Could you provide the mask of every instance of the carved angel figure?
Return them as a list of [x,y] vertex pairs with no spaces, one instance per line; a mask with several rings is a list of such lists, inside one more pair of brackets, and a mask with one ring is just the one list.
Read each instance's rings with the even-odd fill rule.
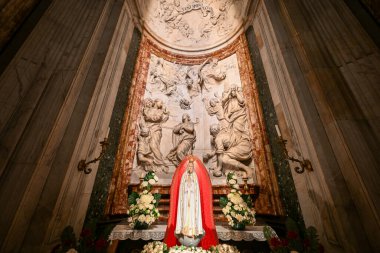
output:
[[207,113],[211,116],[215,115],[217,117],[221,129],[227,128],[229,125],[228,121],[225,118],[224,114],[224,110],[220,100],[219,99],[215,97],[216,98],[212,98],[209,100],[206,98],[205,97],[202,101],[204,102]]
[[194,97],[198,95],[200,91],[202,94],[204,90],[209,91],[208,85],[215,84],[220,81],[224,80],[226,76],[226,73],[222,71],[220,67],[218,67],[218,60],[215,58],[207,58],[202,64],[198,65],[194,65],[188,68],[185,78],[186,84],[189,91],[190,97]]
[[201,70],[200,75],[206,89],[208,89],[209,85],[212,85],[216,84],[226,78],[226,73],[223,69],[218,63],[218,59],[216,58],[212,58],[205,61],[209,64],[205,64],[205,65]]
[[153,163],[154,158],[150,146],[150,136],[149,129],[144,126],[142,123],[140,126],[140,133],[138,139],[137,157],[138,161],[138,168],[142,169],[146,171],[155,171],[155,169]]
[[[154,168],[154,172],[160,169],[167,172],[167,167],[160,149],[160,145],[162,136],[162,124],[168,120],[169,116],[169,112],[164,105],[162,100],[158,99],[153,100],[150,98],[144,99],[144,106],[142,111],[143,121],[140,125],[140,130],[145,128],[149,129],[149,146],[151,154],[150,156],[153,158],[152,165]],[[141,131],[140,134],[141,137]]]
[[221,102],[223,107],[224,113],[225,118],[229,124],[229,128],[242,133],[245,133],[247,129],[246,126],[247,122],[245,102],[243,96],[241,88],[234,86],[229,89],[223,93]]
[[171,95],[175,92],[177,88],[176,84],[175,79],[171,77],[172,73],[172,71],[168,66],[164,64],[164,60],[160,58],[157,58],[152,67],[150,71],[150,83],[159,86],[161,91],[166,95]]

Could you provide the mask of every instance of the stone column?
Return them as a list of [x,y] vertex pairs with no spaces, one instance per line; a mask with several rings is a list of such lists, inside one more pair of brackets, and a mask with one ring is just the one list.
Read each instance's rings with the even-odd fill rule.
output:
[[380,52],[347,7],[343,1],[324,0],[320,1],[307,1],[295,0],[272,1],[261,1],[253,21],[257,41],[282,130],[286,138],[291,140],[289,148],[292,155],[300,155],[311,160],[315,171],[294,176],[301,206],[306,224],[316,226],[322,236],[322,241],[328,252],[371,252],[380,247],[379,228],[379,187],[376,182],[380,180],[379,170],[380,164],[377,153],[380,149],[379,100]]
[[0,252],[49,252],[58,241],[61,230],[64,226],[72,224],[78,234],[82,226],[96,171],[96,165],[92,167],[94,171],[89,175],[78,172],[76,167],[80,159],[91,159],[99,154],[99,141],[103,139],[106,133],[128,49],[128,45],[133,29],[124,5],[124,1],[103,0],[85,1],[66,0],[68,1],[54,1],[44,14],[19,51],[0,77],[0,201],[4,204],[0,221]]

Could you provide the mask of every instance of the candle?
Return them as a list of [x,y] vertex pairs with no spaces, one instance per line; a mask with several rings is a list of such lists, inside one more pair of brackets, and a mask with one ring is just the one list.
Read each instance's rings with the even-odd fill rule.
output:
[[278,125],[276,124],[275,126],[278,137],[281,137],[281,133]]
[[110,130],[110,128],[108,127],[105,138],[108,138]]

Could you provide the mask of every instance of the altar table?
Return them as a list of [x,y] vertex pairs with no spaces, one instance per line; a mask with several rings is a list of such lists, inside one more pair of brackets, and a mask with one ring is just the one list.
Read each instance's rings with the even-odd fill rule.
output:
[[[141,230],[136,230],[129,227],[127,223],[121,223],[116,225],[109,236],[109,241],[120,240],[153,240],[160,241],[164,239],[166,228],[166,224],[162,224],[152,225],[149,229]],[[226,241],[232,240],[235,241],[255,241],[266,241],[263,233],[263,226],[247,226],[245,230],[237,231],[238,230],[233,230],[227,225],[216,225],[216,229],[218,236],[219,240]]]

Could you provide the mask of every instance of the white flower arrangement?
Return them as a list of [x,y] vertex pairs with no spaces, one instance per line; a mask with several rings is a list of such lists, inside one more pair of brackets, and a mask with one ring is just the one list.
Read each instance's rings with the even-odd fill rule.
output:
[[210,248],[210,252],[215,253],[240,253],[236,246],[232,246],[227,244],[220,244],[218,245]]
[[152,185],[158,182],[158,178],[154,172],[148,172],[145,176],[142,183],[140,185],[140,193],[133,192],[128,198],[129,210],[127,211],[128,217],[129,226],[132,228],[141,229],[149,227],[152,223],[156,221],[160,215],[157,208],[159,200],[161,196],[160,194],[152,194],[151,191]]
[[233,246],[226,244],[220,244],[216,246],[212,246],[209,250],[205,250],[200,247],[174,246],[170,248],[168,248],[166,244],[162,242],[156,241],[149,243],[145,245],[141,253],[240,253],[240,251],[234,246]]
[[210,253],[210,251],[202,249],[201,247],[194,247],[178,246],[174,246],[169,249],[169,253]]
[[222,206],[222,211],[226,217],[230,226],[231,226],[235,229],[244,229],[246,225],[250,225],[255,223],[255,212],[253,208],[251,208],[251,202],[246,200],[249,200],[249,195],[242,195],[241,191],[239,190],[239,186],[237,182],[237,177],[233,172],[229,172],[227,176],[227,183],[231,189],[230,193],[227,196],[227,198],[221,196],[220,202],[221,208]]
[[78,253],[78,251],[76,249],[72,248],[67,251],[65,252],[68,253]]
[[154,241],[145,245],[141,253],[166,253],[168,252],[168,248],[166,244],[162,242],[158,241]]

